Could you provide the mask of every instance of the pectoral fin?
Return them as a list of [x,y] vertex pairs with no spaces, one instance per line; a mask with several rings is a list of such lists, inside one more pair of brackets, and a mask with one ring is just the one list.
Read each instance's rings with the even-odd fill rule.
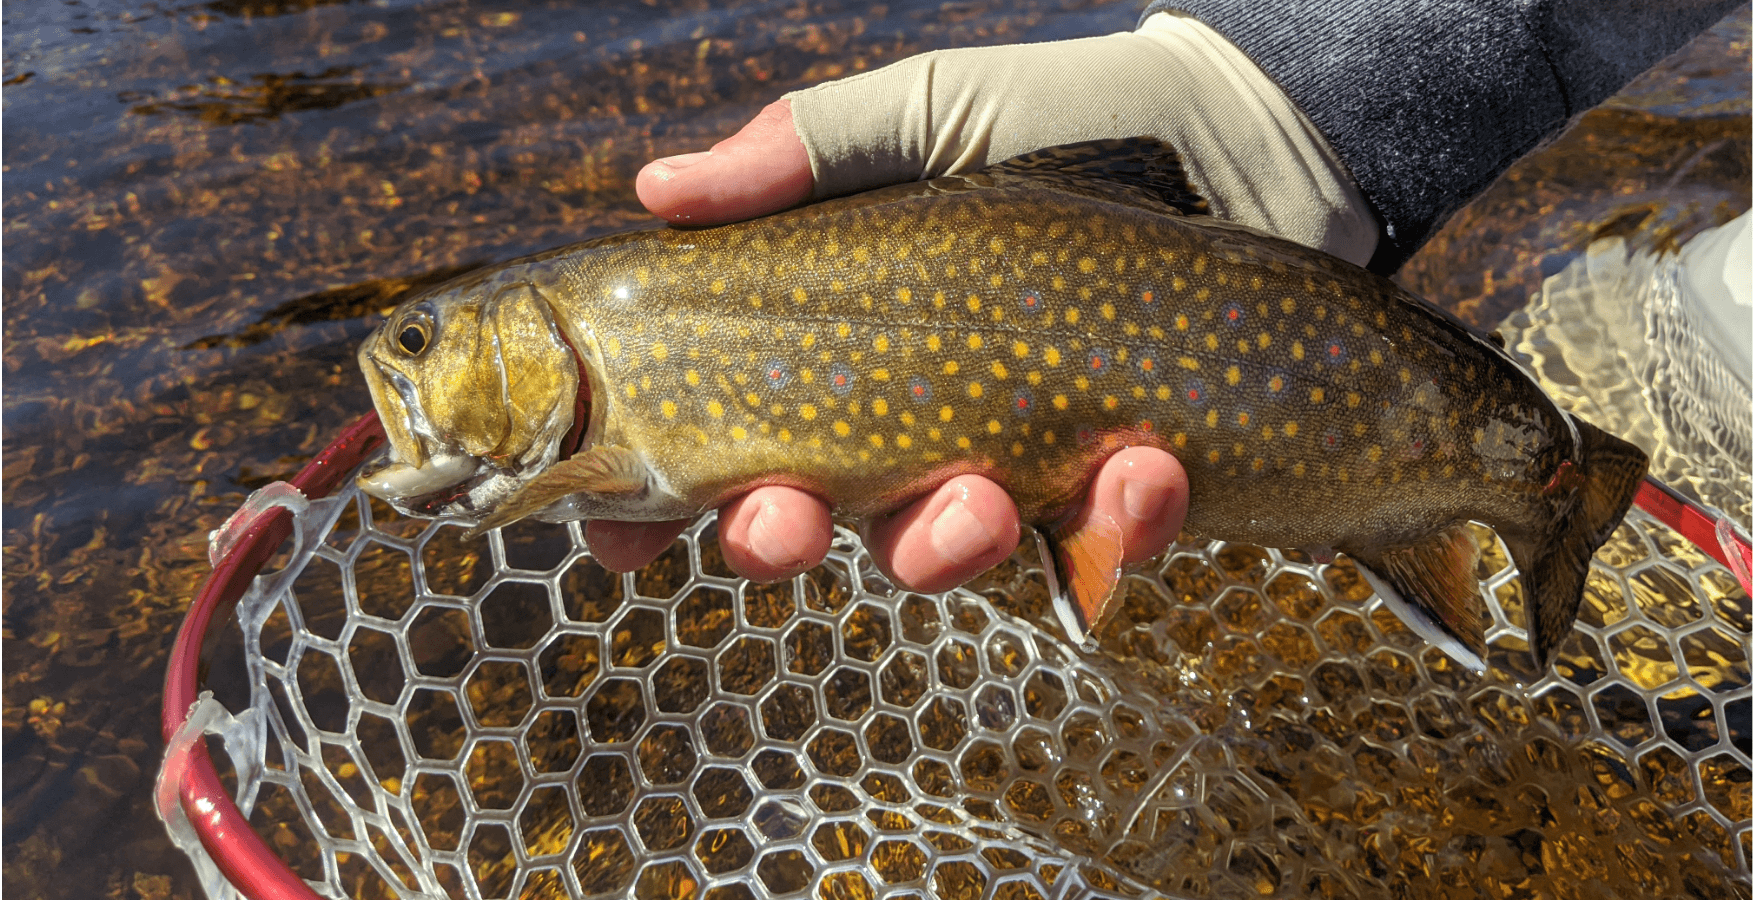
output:
[[1480,547],[1465,523],[1455,523],[1427,539],[1407,545],[1351,553],[1367,581],[1404,623],[1424,638],[1479,674],[1484,671],[1486,610],[1475,573]]
[[1043,541],[1053,559],[1044,558],[1044,568],[1049,570],[1050,586],[1057,615],[1073,640],[1088,644],[1090,632],[1101,623],[1109,611],[1122,573],[1123,543],[1120,527],[1106,516],[1093,515],[1075,529],[1069,521],[1052,530]]
[[466,539],[511,523],[538,511],[563,498],[580,493],[605,494],[625,494],[645,490],[650,472],[643,460],[631,450],[617,446],[597,445],[555,464],[528,481],[465,535]]

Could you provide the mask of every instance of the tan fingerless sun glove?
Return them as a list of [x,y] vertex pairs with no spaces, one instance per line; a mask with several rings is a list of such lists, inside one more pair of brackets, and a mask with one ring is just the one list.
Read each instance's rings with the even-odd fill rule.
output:
[[1261,70],[1224,38],[1190,17],[1162,12],[1148,18],[1138,31],[1067,41],[931,52],[880,69],[788,94],[796,130],[809,154],[819,200],[883,185],[974,170],[1035,149],[1086,140],[1152,135],[1178,148],[1191,179],[1221,217],[1269,231],[1363,265],[1376,248],[1380,227],[1354,182],[1320,133]]

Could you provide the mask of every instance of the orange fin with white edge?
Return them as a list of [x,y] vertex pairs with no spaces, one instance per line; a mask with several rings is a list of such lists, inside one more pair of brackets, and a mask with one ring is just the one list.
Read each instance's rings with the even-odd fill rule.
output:
[[465,539],[470,539],[486,531],[509,524],[536,512],[565,497],[580,493],[609,494],[625,494],[645,489],[649,473],[645,463],[632,451],[618,446],[596,445],[551,466],[524,484],[480,522],[465,533]]
[[1479,544],[1465,522],[1457,522],[1424,539],[1407,545],[1351,552],[1363,576],[1396,615],[1415,632],[1476,673],[1485,672],[1487,611],[1475,571],[1480,554]]
[[1051,552],[1044,555],[1044,567],[1048,572],[1055,610],[1070,638],[1087,645],[1091,643],[1091,633],[1105,618],[1116,593],[1122,571],[1123,547],[1121,530],[1113,520],[1105,516],[1092,515],[1081,527],[1074,528],[1070,520],[1053,529],[1038,544]]

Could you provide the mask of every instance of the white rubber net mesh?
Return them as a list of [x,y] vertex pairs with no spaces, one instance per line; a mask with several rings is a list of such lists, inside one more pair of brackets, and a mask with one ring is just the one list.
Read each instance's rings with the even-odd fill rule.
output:
[[719,557],[709,516],[643,572],[615,576],[590,561],[577,526],[521,524],[464,545],[460,526],[404,519],[351,489],[303,513],[304,548],[240,604],[243,658],[215,659],[210,687],[241,662],[228,705],[250,705],[223,734],[242,807],[283,859],[327,896],[988,898],[1320,896],[1747,897],[1750,889],[1749,600],[1729,573],[1637,511],[1596,558],[1581,619],[1552,672],[1537,675],[1525,650],[1519,589],[1501,546],[1483,529],[1483,588],[1494,610],[1489,675],[1478,678],[1425,646],[1384,608],[1350,567],[1240,545],[1179,545],[1145,573],[1128,577],[1122,612],[1099,633],[1099,651],[1083,655],[1055,628],[1034,561],[1019,557],[974,589],[927,597],[893,590],[845,531],[822,568],[766,588],[735,578]]

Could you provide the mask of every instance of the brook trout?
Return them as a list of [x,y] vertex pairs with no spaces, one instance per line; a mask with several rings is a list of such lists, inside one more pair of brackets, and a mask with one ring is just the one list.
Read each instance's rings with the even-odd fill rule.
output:
[[898,508],[959,473],[981,473],[1009,490],[1023,519],[1051,533],[1055,568],[1085,626],[1101,620],[1119,578],[1119,537],[1101,528],[1059,529],[1106,457],[1128,445],[1158,446],[1182,460],[1191,490],[1185,530],[1204,537],[1352,556],[1412,627],[1480,670],[1484,625],[1468,519],[1494,527],[1521,571],[1533,650],[1545,666],[1575,618],[1590,557],[1622,519],[1647,465],[1643,452],[1559,410],[1502,349],[1382,278],[1313,250],[1209,216],[1170,147],[1144,139],[1080,144],[1029,154],[978,172],[878,190],[721,228],[651,230],[596,239],[473,273],[403,303],[360,350],[360,361],[390,441],[388,464],[362,476],[361,487],[411,514],[456,516],[487,529],[521,518],[663,520],[692,517],[760,484],[791,484],[827,499],[839,516],[864,518]]

